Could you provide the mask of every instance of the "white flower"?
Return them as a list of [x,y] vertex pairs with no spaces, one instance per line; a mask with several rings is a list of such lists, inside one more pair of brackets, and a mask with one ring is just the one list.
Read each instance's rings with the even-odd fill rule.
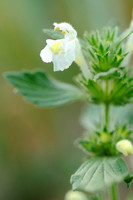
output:
[[64,35],[64,39],[55,40],[51,40],[51,39],[46,40],[47,45],[45,47],[41,52],[40,55],[43,61],[47,63],[49,62],[53,62],[54,66],[54,71],[62,71],[68,68],[73,62],[74,61],[79,65],[81,70],[83,74],[86,78],[90,78],[91,76],[91,74],[89,70],[83,55],[81,49],[80,44],[77,37],[77,33],[76,31],[70,24],[66,23],[54,23],[55,29],[56,30],[61,30],[63,35]]
[[117,150],[122,153],[126,156],[129,155],[133,155],[133,147],[132,143],[128,140],[126,139],[122,139],[124,140],[119,140],[121,141],[117,142],[116,147]]
[[73,47],[74,45],[75,47],[75,41],[71,40],[66,42],[66,39],[55,40],[51,40],[49,39],[45,41],[47,42],[47,44],[45,48],[42,50],[40,55],[43,61],[48,63],[49,62],[53,62],[54,64],[54,71],[63,71],[65,69],[69,68],[69,67],[75,59],[75,53]]
[[67,192],[67,194],[65,196],[65,200],[88,200],[87,196],[83,193],[78,191],[71,191]]

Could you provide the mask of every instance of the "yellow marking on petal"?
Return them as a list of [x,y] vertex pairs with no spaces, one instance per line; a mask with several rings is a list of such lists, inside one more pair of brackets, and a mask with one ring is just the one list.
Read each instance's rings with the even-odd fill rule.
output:
[[59,27],[55,27],[55,30],[60,30],[60,28]]
[[62,34],[65,34],[67,32],[63,31],[62,30]]
[[60,54],[58,53],[62,52],[62,42],[58,41],[54,43],[50,48],[50,50],[51,50],[53,54]]

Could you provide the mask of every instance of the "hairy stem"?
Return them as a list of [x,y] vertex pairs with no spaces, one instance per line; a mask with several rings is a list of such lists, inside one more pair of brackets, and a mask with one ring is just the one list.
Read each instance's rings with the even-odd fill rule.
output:
[[118,195],[117,186],[116,185],[112,185],[110,189],[110,200],[118,200]]
[[106,97],[105,106],[105,125],[107,132],[109,129],[109,108],[108,95],[108,83],[109,85],[108,80],[106,80],[105,93],[105,99]]
[[107,132],[109,129],[109,104],[105,104],[105,125]]
[[[110,107],[109,102],[109,83],[107,79],[105,83],[106,84],[105,87],[105,124],[106,130],[108,133],[109,129],[109,105]],[[110,200],[118,200],[118,193],[116,185],[112,185],[110,189]]]

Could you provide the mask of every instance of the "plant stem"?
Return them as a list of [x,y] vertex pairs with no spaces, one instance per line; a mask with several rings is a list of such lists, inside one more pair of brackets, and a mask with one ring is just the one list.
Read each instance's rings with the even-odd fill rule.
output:
[[116,185],[112,185],[110,189],[110,198],[111,196],[110,200],[118,200],[118,196],[117,187]]
[[[109,129],[109,106],[110,108],[109,99],[109,83],[107,79],[105,83],[106,84],[105,87],[105,124],[106,130],[108,133]],[[117,186],[116,185],[112,185],[110,189],[110,200],[118,200],[118,195]]]
[[108,132],[109,128],[109,104],[105,104],[105,123],[106,129]]
[[106,102],[105,103],[105,125],[107,132],[109,128],[109,108],[108,95],[108,80],[106,80],[105,93]]
[[[108,92],[109,88],[109,83],[107,79],[105,83],[106,84],[105,87],[105,125],[107,133],[109,130],[109,105],[110,107],[109,102],[109,95],[108,97],[109,93],[109,90]],[[110,191],[110,200],[118,200],[118,194],[117,190],[116,185],[112,185]]]

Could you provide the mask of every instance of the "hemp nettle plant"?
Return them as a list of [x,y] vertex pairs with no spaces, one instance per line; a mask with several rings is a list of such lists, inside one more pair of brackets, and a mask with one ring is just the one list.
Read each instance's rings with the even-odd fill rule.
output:
[[53,62],[54,66],[54,71],[62,71],[70,67],[73,61],[79,66],[81,72],[75,80],[76,86],[58,81],[50,77],[44,72],[39,70],[32,72],[25,71],[21,72],[12,72],[6,74],[6,79],[10,82],[17,88],[17,92],[22,95],[24,99],[40,107],[46,107],[57,106],[77,100],[85,100],[89,105],[89,112],[86,111],[87,118],[82,118],[83,123],[86,124],[86,137],[76,140],[76,144],[85,154],[86,160],[72,176],[70,181],[74,192],[71,191],[66,194],[65,200],[100,200],[107,199],[110,195],[110,200],[118,200],[118,192],[117,188],[118,184],[124,181],[129,188],[133,176],[131,175],[125,162],[121,157],[122,155],[127,156],[133,154],[132,136],[133,130],[131,125],[128,121],[128,115],[131,111],[131,105],[133,102],[133,80],[132,69],[129,68],[129,62],[133,49],[133,20],[130,26],[124,33],[120,34],[117,27],[113,28],[105,28],[101,31],[96,31],[91,33],[85,32],[84,35],[84,39],[78,39],[76,30],[69,23],[54,23],[54,30],[45,29],[44,32],[52,38],[45,41],[47,44],[40,54],[41,57],[44,62]]

